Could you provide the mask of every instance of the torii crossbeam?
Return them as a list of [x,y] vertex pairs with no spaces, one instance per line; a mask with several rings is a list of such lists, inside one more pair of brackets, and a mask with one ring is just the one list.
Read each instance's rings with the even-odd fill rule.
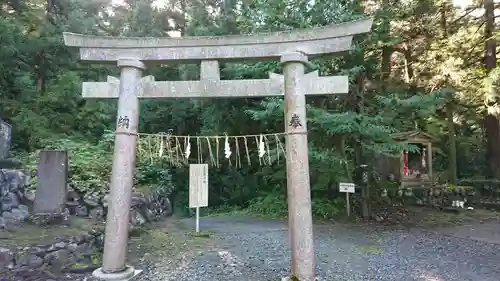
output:
[[[120,78],[108,77],[108,82],[83,82],[83,98],[118,98],[118,110],[114,154],[105,238],[103,266],[93,273],[94,277],[104,280],[127,280],[134,275],[134,268],[126,265],[126,255],[128,235],[128,222],[136,155],[135,151],[139,114],[139,98],[214,98],[284,96],[285,105],[287,180],[289,225],[292,253],[292,274],[302,281],[314,281],[316,276],[311,207],[307,138],[305,95],[344,94],[348,92],[348,78],[344,76],[320,77],[317,72],[304,73],[309,58],[325,54],[342,53],[350,50],[353,35],[369,32],[373,19],[367,19],[314,29],[246,36],[189,37],[182,38],[101,37],[64,33],[65,45],[80,48],[80,58],[87,61],[116,62],[121,69]],[[268,79],[239,80],[220,80],[218,61],[239,60],[245,59],[266,60],[280,59],[284,70],[283,75],[271,73]],[[199,81],[155,81],[153,77],[141,77],[147,63],[167,63],[201,62],[201,77]]]
[[[273,73],[269,73],[269,79],[233,80],[222,80],[218,77],[210,77],[209,74],[219,73],[219,66],[217,61],[201,61],[201,81],[155,81],[153,76],[149,76],[143,77],[140,82],[136,94],[139,99],[168,98],[233,98],[238,97],[242,98],[275,96],[284,96],[284,76]],[[317,70],[304,75],[302,79],[305,95],[346,94],[348,91],[348,76],[319,77]],[[107,82],[83,82],[82,91],[82,97],[87,98],[119,98],[119,86],[120,82],[119,78],[108,76]]]

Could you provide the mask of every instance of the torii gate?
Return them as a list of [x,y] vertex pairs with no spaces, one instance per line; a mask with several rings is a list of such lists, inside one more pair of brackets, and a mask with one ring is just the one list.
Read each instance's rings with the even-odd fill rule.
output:
[[[126,264],[128,233],[128,223],[136,155],[137,132],[139,116],[139,98],[258,97],[284,95],[285,106],[287,183],[290,243],[292,250],[292,274],[302,281],[314,281],[316,276],[310,191],[305,94],[319,95],[326,94],[348,94],[348,76],[319,77],[317,72],[305,74],[305,68],[309,58],[325,54],[342,53],[350,50],[353,36],[370,31],[373,20],[368,19],[313,29],[255,35],[171,38],[125,37],[109,37],[89,36],[64,32],[65,45],[80,48],[80,60],[116,63],[121,70],[120,78],[108,77],[108,82],[83,82],[83,98],[118,98],[118,111],[109,203],[106,225],[103,266],[92,274],[99,280],[128,280],[134,276],[134,268]],[[270,79],[240,80],[220,80],[218,61],[232,61],[245,59],[280,59],[284,69],[284,75],[270,74]],[[142,77],[146,62],[165,63],[201,62],[201,81],[174,81],[156,82],[152,76]]]

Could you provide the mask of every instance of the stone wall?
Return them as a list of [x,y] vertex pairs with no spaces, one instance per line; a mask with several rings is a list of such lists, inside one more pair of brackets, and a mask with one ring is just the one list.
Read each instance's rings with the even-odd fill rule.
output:
[[[162,195],[158,192],[153,192],[149,194],[134,192],[132,198],[130,217],[130,227],[139,226],[151,222],[156,221],[171,215],[173,211],[171,203],[168,197]],[[109,195],[101,192],[87,193],[82,196],[71,190],[69,193],[67,206],[70,211],[70,213],[78,216],[87,217],[94,219],[105,219],[107,211]]]
[[29,215],[29,209],[27,205],[23,204],[26,200],[30,200],[34,198],[26,198],[25,189],[29,182],[29,177],[22,172],[21,171],[5,169],[0,169],[0,229],[5,228],[8,223],[16,223],[25,220]]
[[104,235],[102,230],[94,230],[87,233],[69,238],[46,245],[37,245],[20,248],[14,250],[0,247],[0,275],[10,272],[16,272],[37,269],[43,267],[47,267],[53,271],[57,272],[66,271],[70,271],[75,263],[81,263],[90,264],[92,261],[92,255],[99,251],[102,247],[104,239]]
[[[0,229],[5,228],[7,224],[21,222],[30,217],[29,206],[35,201],[35,193],[26,189],[30,182],[30,177],[20,170],[0,169]],[[132,197],[131,214],[130,221],[132,225],[140,225],[172,215],[172,208],[171,203],[167,197],[163,196],[158,192],[153,192],[147,195],[142,193],[135,192]],[[65,215],[75,215],[81,217],[99,220],[105,219],[108,202],[108,194],[101,192],[93,192],[81,194],[69,186],[69,189],[66,205]]]

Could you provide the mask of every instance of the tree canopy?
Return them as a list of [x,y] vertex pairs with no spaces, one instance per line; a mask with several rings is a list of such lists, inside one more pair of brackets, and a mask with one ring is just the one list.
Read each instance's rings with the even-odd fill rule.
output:
[[[55,1],[17,0],[0,2],[0,117],[13,125],[11,157],[25,160],[33,166],[38,150],[46,148],[66,148],[71,152],[71,180],[74,188],[84,190],[106,189],[110,174],[113,133],[116,117],[116,101],[81,99],[81,81],[105,81],[107,75],[117,75],[119,70],[115,66],[91,64],[79,61],[75,50],[65,47],[62,38],[63,31],[86,34],[124,36],[175,36],[243,34],[324,26],[372,16],[375,20],[370,35],[358,38],[352,51],[343,57],[326,57],[312,61],[313,68],[323,76],[345,74],[351,79],[348,95],[309,97],[307,107],[309,135],[311,181],[315,215],[326,217],[338,211],[337,197],[333,195],[336,182],[352,180],[353,167],[365,163],[376,165],[376,154],[393,154],[402,147],[390,134],[414,130],[424,131],[436,138],[434,170],[440,179],[453,182],[460,178],[500,178],[500,138],[498,89],[500,73],[496,66],[496,40],[499,36],[495,22],[495,2],[487,0],[460,7],[447,0],[326,0],[306,1],[178,0],[164,1],[142,0],[59,0]],[[154,133],[172,131],[179,135],[255,134],[284,131],[283,98],[218,100],[204,99],[141,100],[140,133]],[[248,207],[261,212],[282,214],[286,212],[286,166],[277,163],[267,166],[254,165],[237,168],[226,165],[210,170],[210,205],[218,207]],[[154,162],[138,159],[136,185],[156,185],[171,193],[181,205],[187,202],[187,169],[164,161]],[[258,62],[254,63],[225,63],[221,65],[223,79],[266,78],[268,71],[281,72],[279,62]],[[199,65],[157,65],[146,71],[158,81],[198,79]],[[256,157],[257,147],[249,152]]]

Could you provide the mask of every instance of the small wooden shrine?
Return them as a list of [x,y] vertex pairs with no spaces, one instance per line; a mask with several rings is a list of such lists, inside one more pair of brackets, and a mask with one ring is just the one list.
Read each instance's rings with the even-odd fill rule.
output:
[[415,152],[403,151],[401,152],[401,156],[394,170],[393,169],[395,175],[399,175],[399,178],[403,186],[424,186],[432,183],[433,176],[432,161],[432,143],[435,139],[431,136],[421,131],[411,131],[394,134],[392,136],[396,141],[407,144],[415,145],[419,147],[419,150]]

